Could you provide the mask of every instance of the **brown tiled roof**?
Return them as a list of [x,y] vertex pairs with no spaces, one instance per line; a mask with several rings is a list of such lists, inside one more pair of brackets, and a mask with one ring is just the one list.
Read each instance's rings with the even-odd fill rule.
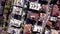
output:
[[58,8],[57,4],[56,6],[55,4],[52,11],[52,15],[55,16],[57,16]]
[[60,29],[60,19],[58,19],[58,22],[57,27],[59,27]]
[[48,21],[47,24],[48,26],[52,26],[52,22]]
[[47,15],[44,13],[40,13],[40,17],[43,18]]
[[53,29],[51,30],[51,34],[58,34],[58,31]]
[[31,24],[27,24],[29,25],[25,25],[24,32],[27,34],[29,33],[30,34],[29,30],[31,30],[32,26]]

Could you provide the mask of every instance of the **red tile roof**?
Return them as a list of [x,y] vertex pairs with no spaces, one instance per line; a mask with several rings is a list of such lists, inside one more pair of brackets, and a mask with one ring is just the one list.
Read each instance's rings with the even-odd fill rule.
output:
[[30,34],[32,33],[28,30],[31,30],[32,26],[31,24],[27,24],[29,25],[25,25],[24,31],[26,34]]
[[55,4],[52,11],[52,15],[55,16],[57,16],[58,8],[57,4],[56,6]]
[[40,13],[40,16],[43,20],[46,15],[45,13],[44,13]]
[[52,22],[48,21],[47,24],[48,26],[52,26]]
[[60,29],[60,19],[58,19],[57,27],[59,27]]

